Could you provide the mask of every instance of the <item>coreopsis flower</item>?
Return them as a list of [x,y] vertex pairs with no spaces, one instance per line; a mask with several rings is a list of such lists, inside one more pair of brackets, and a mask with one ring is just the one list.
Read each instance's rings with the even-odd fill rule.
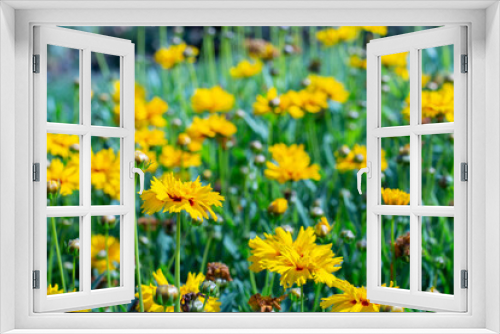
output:
[[74,191],[79,190],[79,168],[78,164],[69,164],[65,167],[64,163],[59,159],[56,158],[51,160],[50,164],[47,168],[47,182],[56,183],[60,194],[63,196],[71,195]]
[[285,213],[288,208],[288,201],[284,198],[279,198],[273,201],[272,201],[268,208],[268,212],[275,215],[280,215]]
[[166,69],[170,69],[179,64],[185,62],[193,62],[200,51],[195,46],[189,46],[183,43],[177,45],[173,45],[167,48],[160,48],[154,55],[154,59],[162,68]]
[[195,220],[199,220],[204,218],[209,219],[207,211],[216,222],[218,218],[212,210],[212,206],[222,207],[221,201],[224,201],[224,197],[217,192],[212,191],[211,185],[203,186],[198,178],[194,181],[184,182],[178,179],[175,179],[173,173],[168,173],[161,181],[154,177],[153,178],[150,189],[143,192],[140,198],[144,201],[141,207],[145,213],[150,214],[161,211],[173,213],[185,211]]
[[320,220],[315,226],[314,228],[316,236],[320,237],[324,237],[330,233],[332,229],[333,226],[329,224],[329,223],[326,217],[322,216]]
[[115,154],[112,148],[108,148],[100,151],[95,154],[91,151],[91,184],[98,190],[102,190],[112,198],[119,200],[120,198],[120,153]]
[[321,177],[319,173],[320,166],[316,164],[310,164],[310,157],[304,150],[303,145],[294,144],[290,146],[286,146],[286,144],[280,143],[269,148],[274,162],[268,161],[266,163],[267,169],[263,172],[268,179],[276,180],[280,183],[310,179],[318,181]]
[[248,302],[250,306],[254,311],[265,312],[272,312],[273,310],[280,311],[281,309],[281,302],[286,299],[288,295],[284,295],[276,298],[269,296],[263,296],[259,293],[251,296]]
[[316,75],[309,75],[306,81],[309,83],[306,88],[309,91],[315,92],[319,91],[325,94],[332,100],[341,103],[343,103],[347,101],[349,93],[345,88],[343,84],[339,82],[333,77],[327,77]]
[[226,264],[219,262],[213,262],[207,264],[207,272],[206,279],[210,281],[214,281],[214,282],[218,279],[225,280],[223,281],[229,282],[233,280],[230,274],[228,266]]
[[363,30],[370,32],[371,32],[380,36],[386,36],[387,34],[387,26],[362,26]]
[[317,113],[324,109],[328,107],[327,94],[322,91],[318,90],[309,90],[305,89],[298,92],[299,94],[301,104],[301,108],[310,113]]
[[[337,168],[341,173],[354,170],[358,170],[362,168],[366,167],[366,161],[367,157],[366,146],[362,145],[355,144],[351,151],[347,146],[343,146],[338,152],[335,152]],[[386,154],[384,150],[381,150],[381,171],[387,170],[388,164],[385,158]]]
[[453,83],[445,83],[439,90],[435,91],[422,91],[422,103],[421,101],[422,109],[422,118],[435,118],[439,116],[444,116],[448,122],[454,122],[454,87]]
[[389,205],[408,205],[410,201],[410,194],[407,193],[399,189],[382,188],[382,198],[384,202],[384,204]]
[[355,68],[366,69],[367,67],[367,60],[365,59],[363,59],[356,55],[352,55],[349,59],[349,64],[350,66]]
[[53,295],[60,294],[64,293],[64,290],[59,288],[58,284],[55,284],[53,287],[52,284],[48,284],[50,285],[47,288],[47,295]]
[[191,98],[191,104],[194,111],[198,113],[205,112],[215,113],[216,112],[228,112],[233,108],[235,100],[234,96],[220,87],[221,86],[215,86],[211,88],[199,88],[195,90],[194,94]]
[[[107,270],[106,238],[106,236],[98,234],[100,235],[93,235],[91,238],[91,267],[97,269],[98,273],[101,274]],[[120,244],[119,240],[112,236],[108,236],[107,241],[108,252],[109,260],[109,269],[114,270],[118,268],[120,263]]]
[[69,158],[71,151],[71,147],[76,144],[77,146],[79,143],[79,138],[77,135],[57,134],[47,133],[47,152],[55,156],[59,156],[63,158]]
[[267,269],[267,270],[281,274],[280,283],[284,288],[288,288],[294,285],[301,286],[305,284],[309,280],[313,280],[317,283],[324,283],[331,287],[338,279],[332,274],[341,269],[342,257],[336,257],[331,249],[332,245],[318,245],[315,243],[316,239],[313,228],[309,226],[306,230],[302,226],[295,241],[290,232],[286,232],[283,228],[279,227],[275,231],[275,235],[265,234],[265,239],[257,237],[249,241],[249,245],[251,249],[251,255],[249,259],[251,263],[250,269],[255,272]]
[[157,127],[164,127],[167,125],[167,121],[163,118],[163,114],[165,114],[168,110],[168,104],[164,100],[156,96],[145,104],[144,108],[136,108],[135,113],[135,125],[138,130],[149,125]]
[[343,26],[336,29],[334,28],[330,28],[321,30],[316,33],[316,38],[321,42],[324,47],[330,47],[335,45],[342,41],[349,41],[353,40],[358,36],[360,29],[359,27],[349,26]]
[[249,56],[252,58],[256,58],[261,59],[265,61],[269,61],[279,56],[281,52],[269,42],[265,40],[261,39],[248,39],[245,41],[245,45],[248,50]]
[[272,87],[267,91],[266,95],[258,95],[253,105],[253,111],[255,115],[264,115],[270,113],[280,114],[284,111],[280,108],[280,98],[276,89],[276,88]]
[[[114,90],[112,94],[112,98],[115,103],[119,104],[120,102],[120,94],[121,96],[120,89],[120,80],[115,80],[113,83]],[[146,97],[146,92],[144,87],[137,83],[135,83],[135,100],[144,100]]]
[[201,165],[201,155],[197,153],[192,153],[177,149],[171,145],[167,145],[162,148],[162,152],[159,157],[159,160],[162,165],[168,168],[180,167],[184,168],[193,167],[197,167]]
[[253,76],[261,72],[263,66],[262,62],[258,61],[251,62],[247,60],[241,60],[243,61],[239,62],[236,66],[231,68],[230,71],[230,75],[234,78],[248,78]]
[[237,131],[236,126],[221,115],[214,114],[204,119],[194,117],[193,122],[186,131],[186,133],[191,140],[187,148],[191,151],[197,151],[201,150],[203,141],[208,138],[217,138],[225,140],[233,136]]
[[407,67],[407,60],[409,56],[409,52],[402,52],[400,53],[385,55],[381,57],[381,64],[386,67],[391,69],[404,80],[409,80],[409,73]]
[[366,287],[357,288],[346,281],[339,280],[333,285],[344,292],[341,294],[336,294],[326,298],[322,298],[320,305],[323,309],[325,309],[332,306],[331,312],[379,312],[380,308],[380,305],[372,303],[367,298]]
[[153,129],[151,130],[147,128],[143,128],[135,131],[135,143],[144,149],[148,150],[152,146],[159,146],[166,145],[167,141],[165,138],[165,132],[161,130],[157,129]]

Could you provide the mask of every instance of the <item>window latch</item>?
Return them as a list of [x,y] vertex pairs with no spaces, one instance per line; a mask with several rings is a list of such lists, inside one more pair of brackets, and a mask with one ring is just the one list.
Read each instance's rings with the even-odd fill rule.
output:
[[142,194],[144,189],[144,172],[140,169],[135,167],[135,162],[133,161],[132,160],[129,164],[130,178],[134,178],[135,174],[135,173],[139,174],[139,181],[140,189],[139,194]]
[[360,169],[357,173],[357,187],[359,194],[362,194],[361,186],[361,182],[362,174],[365,173],[367,174],[367,178],[369,178],[370,179],[372,175],[371,170],[371,162],[367,162],[367,167],[363,168]]
[[467,289],[468,287],[468,271],[466,270],[461,270],[461,288],[463,289]]
[[40,163],[34,163],[32,168],[32,180],[35,182],[40,182]]
[[38,270],[33,270],[32,277],[32,288],[35,289],[40,289],[40,271]]

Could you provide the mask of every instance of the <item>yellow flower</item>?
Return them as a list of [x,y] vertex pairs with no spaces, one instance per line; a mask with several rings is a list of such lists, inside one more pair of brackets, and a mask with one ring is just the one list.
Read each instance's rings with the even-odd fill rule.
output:
[[316,236],[320,237],[324,237],[330,233],[332,229],[333,226],[330,225],[326,217],[323,216],[318,223],[314,226]]
[[261,61],[250,62],[247,60],[243,60],[237,64],[237,66],[231,68],[230,71],[230,75],[235,78],[248,78],[253,76],[261,72],[262,70],[263,65]]
[[407,193],[398,189],[396,189],[382,188],[382,197],[385,205],[408,205],[410,201],[410,194]]
[[352,26],[343,26],[336,29],[332,28],[321,30],[316,33],[316,38],[326,47],[330,47],[336,44],[341,41],[351,41],[355,39],[358,35],[360,28]]
[[148,149],[152,146],[161,146],[167,144],[167,140],[165,138],[165,132],[161,130],[155,129],[151,130],[147,128],[143,128],[143,129],[135,131],[135,143],[139,145],[141,148]]
[[317,113],[324,109],[328,107],[327,96],[324,92],[320,91],[300,90],[299,94],[301,102],[301,107],[306,111],[310,113]]
[[305,112],[316,113],[320,111],[328,106],[326,94],[320,91],[314,91],[304,90],[298,91],[290,90],[279,97],[275,88],[270,88],[265,96],[263,95],[258,95],[253,105],[254,114],[259,115],[264,115],[270,113],[278,115],[286,113],[290,114],[294,118],[300,118],[304,116]]
[[382,65],[393,69],[395,73],[405,80],[409,80],[409,73],[407,67],[407,59],[409,55],[409,51],[400,53],[385,55],[381,57],[381,63]]
[[[106,237],[103,235],[93,235],[91,238],[91,267],[97,269],[98,273],[101,274],[107,270],[106,247]],[[112,236],[108,236],[107,244],[108,248],[109,260],[109,269],[114,270],[118,268],[120,263],[120,244],[119,240]]]
[[356,55],[352,55],[349,59],[349,64],[350,66],[355,68],[366,69],[367,67],[367,63],[366,59],[362,59],[358,56]]
[[326,77],[315,75],[311,75],[307,78],[310,84],[307,86],[307,90],[314,92],[318,91],[323,93],[327,95],[331,100],[341,103],[343,103],[347,101],[349,94],[349,92],[345,89],[343,84],[339,82],[332,77]]
[[176,65],[186,61],[188,62],[192,62],[196,59],[194,58],[199,54],[199,50],[193,46],[189,46],[184,43],[177,45],[173,45],[168,48],[162,48],[157,51],[154,56],[154,60],[159,64],[165,69],[170,69]]
[[268,210],[271,213],[279,215],[284,214],[288,208],[288,201],[284,198],[279,198],[270,203]]
[[186,168],[191,167],[197,167],[201,165],[201,158],[200,154],[196,153],[185,152],[181,150],[175,149],[173,146],[167,145],[162,148],[162,152],[159,158],[161,164],[167,168],[180,167]]
[[271,60],[279,56],[280,54],[279,50],[270,43],[262,39],[247,39],[245,42],[245,46],[247,47],[249,54],[250,58],[258,58],[267,61]]
[[266,95],[258,95],[253,105],[253,110],[255,115],[264,115],[270,113],[280,114],[283,111],[279,108],[280,104],[280,99],[277,92],[276,88],[273,87],[268,90]]
[[[421,93],[422,119],[428,118],[433,119],[443,117],[450,122],[454,122],[454,85],[451,83],[445,83],[439,90],[433,91],[424,90]],[[407,106],[403,109],[402,113],[406,119],[409,119],[410,113],[409,102],[410,104],[410,96],[408,96],[405,101]]]
[[[120,103],[120,80],[116,80],[113,82],[114,90],[112,96],[113,101],[118,104]],[[146,97],[146,92],[144,88],[145,87],[143,87],[137,83],[135,83],[135,100],[144,100]]]
[[313,280],[317,283],[324,283],[331,287],[338,279],[332,274],[341,269],[342,257],[336,257],[331,249],[332,245],[317,245],[315,242],[316,238],[312,227],[308,227],[305,231],[302,226],[295,241],[293,240],[290,232],[286,232],[279,226],[275,231],[276,235],[265,234],[266,239],[264,241],[259,236],[249,241],[252,256],[248,259],[252,264],[249,269],[256,272],[266,269],[281,274],[280,283],[284,288],[288,288],[294,285],[301,286],[307,283],[307,280]]
[[59,289],[58,284],[55,284],[53,287],[50,283],[49,286],[47,288],[47,295],[53,295],[65,293],[63,289]]
[[143,203],[142,208],[144,213],[151,214],[161,211],[173,213],[177,212],[186,211],[193,219],[200,220],[204,218],[208,219],[207,210],[213,219],[217,222],[217,217],[210,206],[214,205],[218,207],[222,207],[221,201],[224,201],[224,197],[217,192],[213,192],[210,185],[202,186],[199,177],[193,182],[184,182],[174,178],[172,172],[160,181],[154,176],[152,181],[150,190],[145,190],[141,196]]
[[270,179],[277,180],[280,184],[289,181],[296,181],[308,179],[318,180],[321,178],[319,172],[320,167],[316,164],[310,165],[310,157],[304,150],[303,145],[294,144],[290,146],[289,147],[282,143],[271,146],[269,149],[275,162],[266,162],[267,169],[264,172],[265,176]]
[[193,121],[189,128],[186,130],[187,134],[191,140],[191,142],[188,146],[189,151],[197,151],[201,150],[202,143],[207,138],[213,138],[217,136],[224,138],[228,138],[234,135],[237,131],[236,126],[221,115],[214,114],[205,119],[194,117]]
[[234,96],[223,89],[219,86],[215,86],[211,88],[199,88],[195,90],[194,94],[191,98],[191,102],[193,110],[198,113],[202,112],[207,111],[211,113],[218,112],[226,112],[230,111],[233,107],[235,100]]
[[362,26],[362,28],[366,31],[371,32],[375,34],[377,34],[381,36],[386,36],[387,34],[387,27],[385,26]]
[[63,158],[67,158],[70,154],[70,149],[72,145],[79,145],[79,136],[75,135],[60,134],[56,134],[48,133],[47,136],[47,152],[55,156],[59,156]]
[[[167,123],[163,116],[168,110],[168,104],[163,100],[159,97],[154,97],[152,100],[146,103],[145,101],[136,101],[135,120],[135,125],[137,129],[143,128],[151,125],[157,127],[165,127]],[[140,106],[141,102],[144,106]],[[137,107],[139,103],[139,108]]]
[[[142,285],[141,287],[143,298],[144,308],[146,312],[174,312],[174,306],[167,306],[165,307],[156,303],[154,299],[156,295],[157,286],[150,283],[150,286]],[[180,291],[181,297],[188,293],[196,293],[200,292],[199,287],[206,277],[201,273],[195,275],[190,272],[187,279],[186,284],[180,287]],[[220,312],[220,307],[221,303],[217,298],[209,297],[204,309],[205,312]],[[167,285],[169,284],[162,271],[159,269],[152,274],[156,281],[158,286],[163,285]],[[200,296],[198,299],[204,304],[204,298]],[[136,293],[134,297],[139,298],[139,293]],[[139,310],[140,305],[136,305],[136,309]]]
[[367,299],[367,295],[365,287],[357,288],[352,285],[349,282],[340,280],[334,284],[339,289],[343,291],[343,294],[337,294],[326,298],[322,298],[320,305],[323,309],[325,309],[332,306],[331,312],[379,312],[380,305],[371,303],[369,299]]
[[112,198],[119,200],[120,198],[120,154],[115,155],[115,154],[112,148],[104,149],[95,154],[91,151],[91,184],[98,190],[102,190]]
[[59,187],[59,193],[63,196],[71,195],[75,190],[79,190],[79,168],[78,164],[69,164],[65,167],[60,159],[53,159],[50,163],[50,165],[47,169],[47,182],[54,181],[58,183]]
[[[337,168],[341,173],[354,170],[358,170],[362,168],[366,167],[366,161],[367,157],[366,146],[362,145],[355,144],[352,150],[349,150],[346,146],[342,147],[348,152],[345,155],[338,152],[335,153],[336,157]],[[382,171],[386,170],[388,166],[387,162],[385,158],[385,152],[383,149],[381,152],[381,169]]]

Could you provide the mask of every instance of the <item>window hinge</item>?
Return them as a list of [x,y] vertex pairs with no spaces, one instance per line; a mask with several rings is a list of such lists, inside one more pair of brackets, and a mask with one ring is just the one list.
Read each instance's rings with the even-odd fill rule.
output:
[[464,54],[462,55],[461,56],[461,73],[468,73],[468,56]]
[[34,54],[33,57],[33,73],[40,73],[40,55],[36,54]]
[[461,181],[468,181],[468,164],[466,163],[461,163]]
[[468,287],[468,271],[466,270],[461,270],[461,288],[463,289],[467,289]]
[[32,284],[33,289],[40,289],[40,271],[38,270],[34,270],[33,273],[33,278],[32,276],[33,282],[33,286]]
[[38,163],[34,163],[33,166],[33,181],[35,182],[39,182],[40,180],[40,164]]

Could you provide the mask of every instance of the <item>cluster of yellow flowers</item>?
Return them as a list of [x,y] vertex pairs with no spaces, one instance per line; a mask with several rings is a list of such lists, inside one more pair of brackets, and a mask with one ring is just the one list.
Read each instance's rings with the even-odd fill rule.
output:
[[346,101],[349,95],[348,91],[344,88],[343,84],[337,81],[332,77],[324,77],[316,75],[311,75],[304,81],[308,83],[307,87],[299,91],[290,90],[282,95],[278,95],[276,88],[270,88],[266,95],[258,95],[253,105],[253,110],[256,115],[274,114],[279,115],[287,113],[294,118],[300,118],[304,117],[305,113],[317,113],[328,107],[328,99],[342,103]]
[[382,188],[382,196],[383,200],[386,205],[408,205],[410,201],[410,194],[407,193],[399,189],[396,189]]
[[[168,110],[168,105],[164,100],[159,97],[154,97],[149,101],[146,100],[146,92],[143,87],[136,83],[135,86],[135,125],[136,129],[141,129],[148,126],[163,127],[167,125],[167,123],[163,116]],[[112,98],[115,104],[114,111],[118,124],[120,112],[120,81],[116,80],[114,83],[114,91],[112,95]]]
[[303,145],[292,144],[291,146],[281,143],[271,146],[269,149],[272,155],[273,162],[268,161],[266,164],[267,169],[264,172],[266,177],[272,180],[276,180],[280,183],[284,183],[288,181],[296,181],[308,179],[319,180],[321,177],[319,173],[320,167],[316,164],[310,164],[310,157],[304,150]]
[[185,211],[195,220],[209,219],[207,211],[216,222],[217,217],[211,207],[213,205],[221,208],[224,197],[217,192],[212,191],[211,185],[203,186],[198,178],[194,181],[184,182],[175,178],[173,173],[168,173],[161,181],[154,177],[151,183],[151,188],[143,192],[141,196],[143,203],[141,207],[144,213],[153,214],[160,211],[174,213]]
[[264,270],[268,270],[280,274],[280,283],[284,288],[288,288],[294,285],[301,286],[307,283],[308,280],[313,280],[317,283],[324,283],[331,287],[338,279],[333,273],[341,269],[342,257],[336,257],[331,249],[332,245],[319,245],[315,243],[316,237],[312,226],[305,229],[302,226],[295,241],[291,233],[286,231],[279,226],[275,231],[275,235],[265,234],[265,240],[257,236],[249,241],[249,245],[251,249],[251,255],[249,259],[251,263],[250,270],[257,272]]
[[263,66],[262,62],[258,61],[251,62],[247,60],[243,60],[236,65],[236,66],[231,68],[230,71],[230,75],[235,78],[248,78],[253,76],[261,72]]
[[47,152],[54,156],[47,167],[47,182],[52,182],[56,185],[60,195],[65,196],[71,195],[74,191],[79,190],[79,139],[77,135],[55,134],[47,133]]
[[173,146],[169,145],[164,145],[162,151],[159,157],[159,160],[162,165],[168,168],[180,167],[183,168],[193,167],[197,167],[201,165],[201,155],[198,153],[193,153],[177,149]]
[[191,99],[191,104],[194,111],[198,113],[207,112],[213,113],[218,112],[226,112],[230,111],[233,107],[235,100],[234,96],[223,89],[219,86],[215,86],[211,88],[200,88],[196,89]]
[[407,64],[407,60],[409,56],[409,51],[400,53],[385,55],[381,57],[381,64],[386,67],[391,69],[404,80],[409,80],[409,74]]
[[[145,285],[141,285],[141,289],[145,312],[174,312],[174,306],[164,306],[155,302],[156,291],[159,286],[168,286],[169,284],[161,269],[156,270],[158,271],[152,273],[152,274],[156,281],[157,285],[150,284],[149,286]],[[190,272],[187,279],[186,284],[180,287],[180,298],[189,293],[193,293],[196,294],[200,292],[200,285],[205,280],[205,276],[201,272],[196,275]],[[220,312],[220,308],[221,302],[216,298],[210,296],[206,302],[204,296],[199,296],[198,298],[200,302],[205,304],[204,309],[205,312]],[[134,296],[139,299],[139,291]],[[140,310],[140,305],[137,303],[136,309]]]
[[321,42],[323,46],[328,47],[334,46],[340,42],[346,42],[351,41],[357,38],[359,33],[363,30],[382,36],[385,36],[387,33],[387,27],[385,26],[344,26],[337,28],[330,28],[321,30],[316,33],[316,38]]
[[91,183],[95,188],[97,190],[103,190],[103,192],[107,194],[113,199],[120,200],[120,153],[116,154],[112,148],[108,148],[100,151],[95,154],[91,151]]
[[[445,83],[440,89],[435,91],[425,90],[421,92],[421,105],[422,119],[429,119],[444,118],[450,122],[454,122],[454,87],[453,83]],[[406,119],[409,119],[410,115],[410,109],[409,105],[410,101],[409,95],[406,99],[406,106],[402,112]]]
[[[367,154],[366,147],[367,146],[355,144],[351,151],[345,144],[338,152],[335,152],[337,168],[341,173],[354,170],[358,170],[362,168],[366,167]],[[388,165],[385,156],[386,154],[384,150],[381,150],[381,171],[387,170]]]
[[199,51],[196,47],[187,45],[184,43],[182,43],[177,45],[173,45],[167,48],[161,48],[154,54],[154,59],[162,68],[167,69],[171,69],[176,65],[180,64],[184,62],[189,62],[191,63],[195,61],[196,57],[199,53]]
[[[97,269],[98,273],[101,274],[107,270],[106,247],[106,236],[98,234],[100,235],[93,235],[91,238],[91,267]],[[113,270],[117,269],[120,263],[120,243],[118,239],[112,236],[107,236],[107,247],[109,259],[109,270]]]
[[236,126],[222,115],[212,114],[208,118],[202,119],[198,117],[194,117],[192,124],[187,128],[186,133],[181,134],[181,135],[185,141],[190,143],[187,144],[189,150],[194,152],[201,150],[203,141],[208,138],[213,138],[217,137],[225,140],[233,136],[237,131]]

